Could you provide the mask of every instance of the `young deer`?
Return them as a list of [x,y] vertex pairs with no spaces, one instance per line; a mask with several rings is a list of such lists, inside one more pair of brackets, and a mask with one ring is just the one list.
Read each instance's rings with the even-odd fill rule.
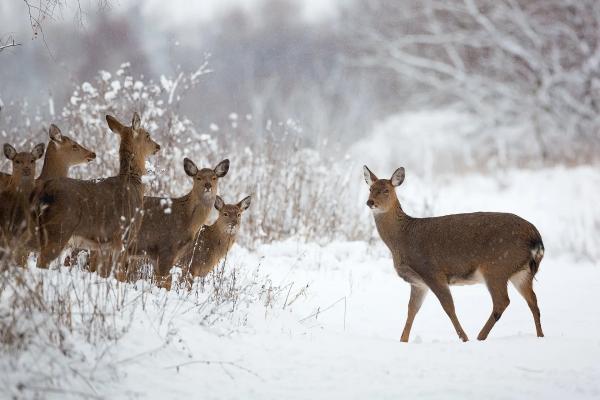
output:
[[[124,126],[114,117],[107,114],[106,118],[110,129],[120,136],[119,158],[120,162],[119,175],[101,180],[87,181],[64,178],[53,179],[45,182],[35,194],[40,233],[41,253],[37,263],[39,267],[47,268],[49,263],[58,257],[71,238],[73,244],[83,248],[110,250],[114,255],[124,250],[125,260],[140,228],[144,189],[141,178],[145,171],[145,161],[147,157],[158,152],[160,147],[140,125],[140,117],[136,112],[133,117],[131,127]],[[100,272],[101,276],[109,276],[111,265],[104,265]]]
[[428,218],[414,218],[405,214],[396,195],[395,187],[402,185],[405,175],[404,167],[397,169],[390,179],[379,179],[364,165],[364,177],[371,190],[367,206],[372,209],[377,229],[382,239],[391,251],[395,268],[399,276],[412,285],[406,323],[400,340],[407,343],[413,321],[429,289],[436,295],[453,324],[460,339],[464,341],[468,339],[457,318],[449,286],[479,283],[485,283],[492,297],[493,311],[478,336],[478,340],[484,340],[509,304],[507,284],[510,280],[527,302],[533,315],[538,337],[543,337],[537,300],[533,288],[533,280],[545,251],[540,234],[532,224],[514,214],[483,212]]
[[219,213],[218,219],[211,225],[203,227],[198,234],[198,238],[188,246],[185,255],[182,259],[182,263],[185,271],[187,270],[187,279],[191,288],[194,278],[206,276],[228,252],[231,247],[235,242],[241,219],[242,212],[248,209],[251,203],[251,196],[246,197],[237,204],[225,204],[222,198],[217,195],[214,205]]
[[96,154],[81,145],[67,136],[62,134],[59,128],[55,125],[51,124],[49,130],[49,136],[50,140],[46,151],[44,161],[40,175],[37,179],[38,182],[61,177],[67,177],[70,168],[77,165],[91,162],[96,158]]
[[[183,163],[186,174],[193,179],[193,186],[190,192],[183,197],[167,199],[156,197],[144,197],[144,215],[135,250],[137,255],[145,255],[155,261],[154,272],[155,280],[160,286],[167,285],[170,281],[169,271],[180,256],[186,245],[191,242],[204,223],[205,223],[214,204],[217,192],[219,179],[225,176],[229,169],[230,162],[226,159],[220,162],[214,169],[207,168],[199,169],[190,159],[185,158]],[[166,209],[170,209],[167,213]]]
[[17,251],[19,259],[25,256],[19,253],[26,251],[19,247],[29,240],[29,197],[35,186],[35,179],[36,161],[40,159],[44,153],[44,144],[39,144],[34,147],[33,151],[29,152],[22,152],[18,153],[10,144],[4,144],[4,154],[12,163],[12,174],[6,187],[0,194],[0,232],[1,240],[0,247],[4,246]]

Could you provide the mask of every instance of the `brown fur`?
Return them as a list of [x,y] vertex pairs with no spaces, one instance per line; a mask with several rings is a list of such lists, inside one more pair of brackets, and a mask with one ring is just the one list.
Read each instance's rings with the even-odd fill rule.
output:
[[[170,270],[182,253],[186,245],[191,242],[207,219],[214,205],[217,192],[219,179],[227,174],[229,167],[229,160],[224,160],[213,169],[205,168],[199,170],[193,162],[186,158],[184,162],[184,169],[187,175],[193,178],[193,186],[190,192],[183,197],[167,199],[156,197],[144,197],[144,215],[136,246],[136,254],[149,256],[155,263],[154,273],[157,283],[168,275]],[[166,207],[170,208],[170,213],[165,213]]]
[[377,178],[365,165],[365,178],[370,187],[370,195],[367,204],[373,211],[377,229],[382,239],[391,251],[395,268],[399,276],[411,284],[411,294],[407,319],[401,340],[407,342],[413,321],[429,288],[436,295],[450,318],[460,338],[465,342],[467,338],[456,316],[449,285],[470,284],[482,282],[486,284],[493,300],[492,314],[478,336],[483,341],[508,305],[507,282],[519,274],[523,277],[517,287],[529,304],[534,317],[538,336],[543,336],[539,319],[539,311],[532,287],[532,281],[543,255],[543,246],[540,234],[532,224],[514,214],[483,212],[427,218],[412,218],[404,212],[396,195],[395,187],[400,185],[404,178],[404,168],[398,169],[390,180]]
[[[119,152],[120,168],[117,176],[100,180],[84,181],[67,178],[52,179],[45,182],[36,194],[40,233],[41,252],[37,265],[45,268],[56,258],[71,239],[80,247],[111,250],[112,255],[123,250],[126,258],[141,224],[141,215],[144,188],[140,178],[145,172],[145,160],[148,156],[157,152],[160,148],[140,126],[139,116],[135,112],[131,127],[124,126],[112,116],[106,117],[110,129],[121,137]],[[106,277],[110,272],[111,262],[100,273]]]
[[12,163],[12,173],[5,188],[0,194],[0,246],[9,249],[18,254],[19,262],[23,262],[25,249],[21,247],[30,239],[28,228],[30,224],[29,219],[29,198],[34,186],[34,179],[36,167],[36,161],[40,159],[44,153],[44,144],[38,144],[32,152],[18,152],[11,146],[5,143],[4,148],[4,152],[6,156]]
[[82,146],[74,140],[67,136],[62,134],[60,130],[56,125],[52,124],[49,130],[49,136],[50,140],[46,150],[43,166],[40,175],[37,179],[38,182],[55,178],[66,177],[68,176],[69,169],[73,166],[90,162],[96,158],[96,154]]
[[8,187],[10,181],[11,175],[3,172],[0,172],[0,192],[1,192]]
[[194,278],[206,276],[226,255],[235,242],[241,219],[241,215],[250,205],[251,198],[249,196],[245,198],[237,204],[225,204],[218,195],[215,203],[215,207],[219,212],[219,216],[215,223],[209,226],[205,226],[199,233],[197,239],[188,248],[185,255],[182,259],[184,266],[184,271],[187,271],[187,278],[190,284]]

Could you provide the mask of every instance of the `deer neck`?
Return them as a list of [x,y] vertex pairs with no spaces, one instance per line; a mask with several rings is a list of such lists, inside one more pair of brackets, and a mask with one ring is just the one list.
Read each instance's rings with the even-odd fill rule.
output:
[[141,178],[145,172],[145,165],[143,157],[141,157],[128,150],[124,149],[120,149],[119,154],[120,165],[119,172],[119,176],[126,179],[128,181],[132,181],[141,184]]
[[63,177],[67,177],[68,175],[69,167],[68,163],[63,160],[60,156],[58,152],[57,145],[51,141],[46,151],[42,168],[41,173],[38,179],[42,180],[46,180],[54,178]]
[[407,214],[405,214],[398,200],[396,199],[392,207],[385,212],[374,214],[375,221],[377,230],[384,242],[393,253],[399,243],[402,243],[406,230],[411,219]]
[[193,190],[184,197],[184,205],[185,203],[184,211],[186,219],[189,224],[189,230],[192,235],[196,234],[200,229],[206,220],[214,204],[215,199],[215,195],[206,196],[202,193],[198,194]]
[[32,192],[34,185],[34,179],[19,179],[12,175],[9,183],[8,188],[14,192],[17,193],[26,195]]
[[207,228],[207,236],[212,246],[218,254],[219,257],[228,251],[235,242],[236,238],[237,231],[234,233],[230,233],[227,229],[226,224],[222,220],[218,219],[215,223]]

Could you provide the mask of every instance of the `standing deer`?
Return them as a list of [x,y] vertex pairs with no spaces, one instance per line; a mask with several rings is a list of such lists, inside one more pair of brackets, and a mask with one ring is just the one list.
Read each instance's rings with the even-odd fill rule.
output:
[[193,186],[190,192],[183,197],[167,199],[156,197],[144,197],[144,216],[136,245],[136,254],[145,255],[155,261],[154,270],[155,280],[159,286],[170,286],[170,270],[180,256],[186,245],[191,242],[207,219],[213,207],[217,193],[219,179],[225,176],[228,172],[230,163],[228,159],[221,161],[214,169],[208,168],[199,169],[190,159],[185,158],[183,163],[186,174],[193,179]]
[[372,210],[378,232],[392,254],[395,269],[399,276],[412,285],[406,322],[401,338],[402,343],[408,341],[413,321],[429,289],[435,294],[451,321],[460,339],[464,341],[468,339],[458,320],[449,286],[480,283],[486,284],[493,302],[493,311],[477,337],[484,341],[509,304],[507,285],[509,280],[525,299],[533,315],[538,338],[543,336],[537,299],[533,289],[533,279],[537,272],[544,253],[544,247],[538,230],[529,222],[513,214],[482,212],[427,218],[413,218],[404,213],[394,189],[401,185],[405,176],[404,168],[397,169],[390,179],[379,179],[364,165],[364,177],[370,188],[370,195],[366,205]]
[[4,144],[4,154],[12,163],[12,174],[9,179],[7,186],[0,194],[0,231],[1,241],[0,246],[4,246],[15,251],[21,263],[23,261],[25,249],[21,248],[29,239],[29,197],[34,188],[35,183],[34,179],[36,167],[36,161],[43,157],[45,145],[42,143],[35,146],[31,152],[17,152],[14,147],[9,144]]
[[198,234],[198,239],[189,245],[184,257],[182,257],[184,270],[188,270],[187,277],[188,282],[191,288],[194,278],[206,276],[228,252],[235,242],[241,220],[241,216],[244,211],[248,209],[251,203],[251,196],[246,197],[237,204],[225,204],[221,197],[217,195],[214,206],[220,213],[217,219],[211,226],[205,226]]
[[[57,258],[70,240],[79,247],[97,250],[109,250],[113,256],[123,251],[127,263],[130,248],[135,240],[141,224],[144,188],[141,178],[145,173],[145,161],[147,157],[158,152],[160,147],[141,126],[139,114],[134,113],[131,127],[124,126],[114,117],[107,114],[106,119],[110,130],[120,136],[119,158],[120,164],[118,175],[101,180],[85,181],[66,178],[51,179],[45,182],[35,194],[40,233],[41,252],[38,262],[38,267],[47,268],[50,262]],[[99,273],[103,276],[109,276],[112,262],[107,264]]]

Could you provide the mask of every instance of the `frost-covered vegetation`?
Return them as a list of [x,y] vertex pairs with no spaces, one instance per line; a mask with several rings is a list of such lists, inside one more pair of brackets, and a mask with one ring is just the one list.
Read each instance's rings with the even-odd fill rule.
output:
[[[66,268],[59,262],[50,271],[17,268],[12,260],[0,261],[0,398],[411,398],[522,397],[559,398],[597,398],[600,393],[600,356],[598,298],[600,247],[598,93],[600,2],[451,0],[349,2],[338,7],[339,19],[308,23],[299,21],[296,3],[277,0],[258,0],[255,7],[229,10],[204,23],[160,24],[135,6],[93,17],[77,36],[67,24],[45,25],[52,57],[70,65],[43,63],[30,47],[17,57],[0,58],[0,139],[21,149],[46,140],[50,122],[99,155],[95,162],[73,169],[72,176],[86,180],[114,175],[118,168],[118,137],[107,128],[106,113],[127,121],[135,110],[162,150],[147,163],[146,194],[181,197],[193,186],[182,165],[185,156],[204,168],[229,157],[232,166],[218,188],[227,203],[252,194],[252,205],[243,217],[237,243],[218,268],[188,291],[175,285],[171,293],[154,287],[148,279],[125,284],[83,271],[81,264]],[[436,300],[430,295],[416,321],[410,346],[398,344],[410,288],[398,278],[365,204],[368,193],[360,168],[365,163],[384,178],[400,165],[406,168],[406,182],[397,190],[404,212],[419,217],[478,211],[512,212],[532,222],[541,233],[547,251],[535,281],[546,339],[537,340],[528,307],[511,288],[511,304],[486,343],[459,343]],[[484,286],[453,289],[457,312],[469,336],[474,337],[491,310]],[[1,157],[0,170],[9,172],[9,163]],[[120,45],[109,45],[117,31]],[[53,48],[53,39],[70,45]]]

